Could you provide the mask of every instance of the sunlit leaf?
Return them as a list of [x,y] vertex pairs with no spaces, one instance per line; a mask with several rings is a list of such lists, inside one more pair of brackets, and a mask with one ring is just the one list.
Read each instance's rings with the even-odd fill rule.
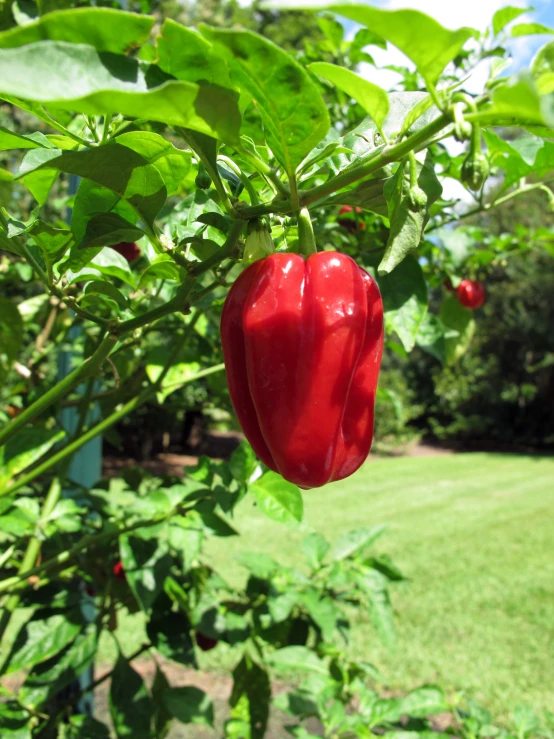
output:
[[389,101],[386,91],[351,71],[340,66],[323,62],[316,62],[309,65],[310,70],[328,80],[359,103],[362,108],[371,116],[380,130],[389,110]]
[[0,48],[11,48],[31,44],[42,40],[63,41],[78,44],[88,44],[100,51],[124,53],[145,42],[154,23],[152,16],[129,13],[109,8],[74,8],[60,11],[55,10],[32,22],[0,33]]

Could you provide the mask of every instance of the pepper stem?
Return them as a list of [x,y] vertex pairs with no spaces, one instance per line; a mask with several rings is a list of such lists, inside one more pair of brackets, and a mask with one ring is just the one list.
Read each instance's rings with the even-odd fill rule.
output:
[[303,207],[298,214],[298,222],[299,248],[300,253],[306,257],[308,257],[313,254],[317,253],[317,249],[311,220],[308,209]]

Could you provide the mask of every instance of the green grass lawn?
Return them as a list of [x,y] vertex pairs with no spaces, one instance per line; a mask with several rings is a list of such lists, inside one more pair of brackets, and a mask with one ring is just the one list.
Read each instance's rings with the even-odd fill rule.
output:
[[209,543],[208,558],[233,582],[240,581],[245,573],[232,560],[240,551],[264,551],[287,565],[299,561],[299,542],[306,532],[316,530],[332,540],[345,531],[359,526],[386,523],[390,526],[375,548],[390,554],[410,580],[393,588],[392,596],[397,616],[398,646],[392,653],[379,645],[366,613],[357,616],[352,648],[360,655],[376,664],[393,690],[404,690],[432,681],[450,690],[462,689],[503,718],[519,703],[529,703],[539,710],[554,710],[552,654],[554,646],[554,459],[517,455],[463,454],[450,456],[384,459],[370,462],[348,480],[305,493],[305,515],[303,525],[296,529],[270,522],[246,500],[236,512],[235,524],[243,536]]

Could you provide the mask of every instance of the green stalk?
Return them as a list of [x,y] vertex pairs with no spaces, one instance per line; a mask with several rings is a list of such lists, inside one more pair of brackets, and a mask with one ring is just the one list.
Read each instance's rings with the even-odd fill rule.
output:
[[207,259],[201,262],[193,263],[190,268],[189,273],[196,278],[215,267],[224,260],[232,257],[237,248],[239,239],[246,224],[246,220],[237,219],[233,223],[230,229],[225,242],[221,248],[213,255]]
[[144,314],[120,323],[113,328],[115,334],[121,335],[140,328],[173,312],[180,311],[184,312],[188,308],[187,302],[199,276],[213,268],[226,259],[232,256],[237,247],[240,236],[247,221],[237,219],[232,225],[226,240],[222,247],[213,255],[206,260],[188,265],[190,278],[182,284],[174,298],[166,304]]
[[[13,493],[59,463],[65,460],[94,438],[112,426],[127,415],[148,401],[161,388],[164,378],[184,345],[200,314],[199,311],[187,325],[180,341],[176,342],[166,365],[155,383],[145,388],[139,395],[134,397],[119,409],[91,428],[80,437],[75,439],[28,473],[19,478],[8,488],[0,492],[0,497]],[[199,372],[187,379],[187,383],[195,380],[216,371],[220,371],[223,365],[217,365],[216,368],[208,368]]]
[[303,256],[308,257],[317,252],[317,248],[310,216],[307,208],[302,208],[298,215],[298,229],[300,252]]
[[117,342],[117,338],[109,333],[104,338],[92,356],[83,363],[27,408],[0,432],[0,446],[4,444],[29,422],[33,420],[54,403],[68,393],[84,379],[93,376],[100,371],[101,366]]
[[301,197],[301,205],[308,205],[349,185],[370,175],[390,163],[401,160],[412,151],[416,152],[422,148],[426,148],[429,139],[451,123],[445,115],[441,115],[429,124],[397,144],[386,146],[379,150],[366,161],[345,171],[321,185],[304,192]]

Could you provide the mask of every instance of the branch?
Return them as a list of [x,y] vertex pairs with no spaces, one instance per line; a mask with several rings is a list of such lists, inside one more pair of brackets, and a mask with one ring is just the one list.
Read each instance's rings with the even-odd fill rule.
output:
[[[0,447],[4,444],[29,422],[34,420],[46,409],[77,386],[82,380],[99,372],[103,363],[117,342],[117,337],[109,334],[103,339],[93,355],[42,396],[20,414],[6,427],[0,433]],[[0,490],[0,495],[4,494]]]

